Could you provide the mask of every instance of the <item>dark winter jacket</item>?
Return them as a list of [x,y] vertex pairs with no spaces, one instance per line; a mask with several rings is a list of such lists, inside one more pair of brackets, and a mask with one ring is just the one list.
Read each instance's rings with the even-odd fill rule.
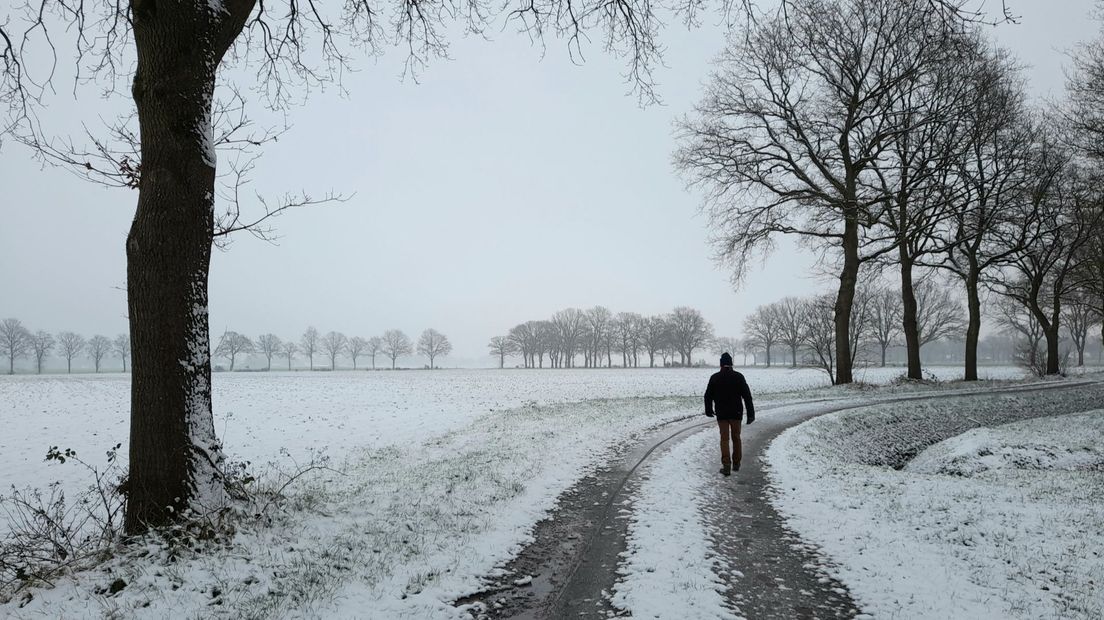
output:
[[750,389],[744,376],[730,367],[722,367],[720,371],[711,376],[704,397],[706,415],[713,415],[722,420],[740,420],[746,405],[747,423],[753,422],[755,418],[754,406]]

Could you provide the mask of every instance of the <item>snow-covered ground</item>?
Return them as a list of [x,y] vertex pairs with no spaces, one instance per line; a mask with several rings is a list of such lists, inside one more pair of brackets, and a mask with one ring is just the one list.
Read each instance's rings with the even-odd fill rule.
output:
[[[199,555],[152,544],[140,561],[132,554],[34,592],[30,601],[16,600],[0,608],[0,615],[27,617],[90,615],[155,618],[173,616],[267,617],[277,615],[336,617],[441,618],[464,616],[448,602],[479,589],[481,581],[528,542],[534,524],[549,513],[559,495],[641,433],[658,424],[701,412],[700,393],[711,370],[637,370],[376,372],[215,374],[216,426],[232,459],[250,461],[256,471],[292,467],[319,453],[329,454],[334,471],[316,472],[295,483],[292,506],[270,512],[275,526],[242,524],[234,541]],[[88,483],[81,468],[42,461],[48,447],[75,448],[84,459],[101,464],[103,452],[126,438],[129,376],[0,377],[0,471],[4,471],[3,488],[44,487],[57,479],[63,489],[76,490]],[[746,373],[757,395],[803,392],[826,386],[826,377],[816,370],[748,369]],[[896,379],[900,368],[866,372],[861,378],[870,383]],[[105,589],[118,578],[128,585],[113,596]],[[993,369],[1002,379],[1021,376],[1015,369]],[[938,370],[946,379],[958,375],[958,368]]]
[[1104,485],[1104,411],[1099,411],[1104,391],[1100,386],[1073,391],[1008,394],[878,406],[820,417],[783,433],[767,451],[774,489],[773,501],[797,533],[824,550],[829,570],[846,583],[863,609],[878,618],[1104,618]]

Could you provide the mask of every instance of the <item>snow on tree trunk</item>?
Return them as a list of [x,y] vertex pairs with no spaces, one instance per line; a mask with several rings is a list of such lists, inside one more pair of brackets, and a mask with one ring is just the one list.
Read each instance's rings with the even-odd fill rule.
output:
[[220,472],[224,456],[215,434],[212,414],[210,341],[208,318],[208,281],[214,222],[215,152],[212,142],[211,111],[217,69],[223,55],[238,35],[253,5],[237,2],[231,12],[219,2],[155,3],[151,0],[133,0],[131,8],[137,62],[132,90],[139,121],[142,161],[137,209],[127,240],[128,309],[132,342],[132,386],[128,501],[125,527],[128,534],[173,522],[187,510],[206,512],[224,505],[226,498]]

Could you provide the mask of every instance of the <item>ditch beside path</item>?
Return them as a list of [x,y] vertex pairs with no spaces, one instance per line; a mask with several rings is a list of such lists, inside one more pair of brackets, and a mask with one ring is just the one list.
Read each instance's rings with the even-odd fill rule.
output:
[[[762,406],[755,423],[743,427],[744,462],[741,471],[726,479],[716,473],[719,466],[716,449],[702,452],[700,469],[686,474],[714,476],[707,505],[716,507],[703,515],[715,533],[714,551],[728,559],[732,574],[718,575],[729,587],[725,593],[731,608],[750,620],[778,618],[851,618],[861,613],[845,587],[826,573],[823,556],[787,528],[767,497],[769,482],[760,457],[770,442],[785,430],[823,414],[887,403],[988,394],[994,392],[1029,392],[1071,388],[1093,382],[1071,381],[974,390],[960,390],[856,399],[845,398]],[[484,591],[455,601],[457,605],[481,603],[484,617],[526,619],[603,618],[624,615],[610,605],[609,596],[618,580],[617,569],[626,544],[633,491],[640,484],[644,467],[678,442],[697,432],[716,433],[715,421],[697,415],[659,428],[630,453],[584,479],[563,495],[555,513],[535,526],[534,541],[505,567],[505,576],[490,583]]]

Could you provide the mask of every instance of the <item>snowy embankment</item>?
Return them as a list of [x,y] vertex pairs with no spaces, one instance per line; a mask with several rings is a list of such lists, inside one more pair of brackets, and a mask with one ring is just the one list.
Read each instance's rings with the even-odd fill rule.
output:
[[[483,578],[514,556],[529,540],[535,523],[549,514],[561,494],[651,427],[699,412],[701,389],[712,369],[662,370],[614,370],[583,371],[463,371],[376,373],[218,373],[213,379],[216,426],[232,460],[251,461],[253,470],[293,466],[323,452],[334,470],[312,472],[289,486],[290,502],[267,512],[271,522],[239,522],[233,539],[196,551],[159,543],[128,551],[95,569],[56,581],[53,587],[35,587],[0,608],[0,615],[19,617],[125,616],[151,618],[189,616],[252,618],[288,616],[419,618],[462,617],[450,601],[481,588]],[[88,482],[81,469],[41,461],[48,446],[72,447],[90,461],[126,437],[129,377],[0,377],[0,458],[5,486],[42,488],[56,480],[67,490],[82,489]],[[813,389],[826,385],[824,374],[814,370],[752,369],[746,373],[760,395]],[[892,380],[900,369],[872,370],[866,381]],[[1004,376],[1016,376],[1016,370],[997,370]]]
[[702,517],[702,503],[708,495],[706,485],[715,483],[711,477],[686,474],[700,468],[700,455],[712,441],[712,433],[698,432],[677,444],[644,471],[644,481],[635,495],[634,510],[628,529],[627,547],[618,571],[621,576],[611,597],[613,606],[632,616],[683,620],[737,618],[726,606],[723,594],[726,586],[719,578],[724,560],[712,553],[708,525]]
[[1104,467],[1104,385],[1068,389],[975,397],[951,397],[934,401],[875,406],[821,417],[789,430],[774,441],[766,453],[774,489],[772,501],[799,535],[820,547],[828,558],[828,570],[846,583],[865,611],[877,617],[926,618],[1104,618]]

